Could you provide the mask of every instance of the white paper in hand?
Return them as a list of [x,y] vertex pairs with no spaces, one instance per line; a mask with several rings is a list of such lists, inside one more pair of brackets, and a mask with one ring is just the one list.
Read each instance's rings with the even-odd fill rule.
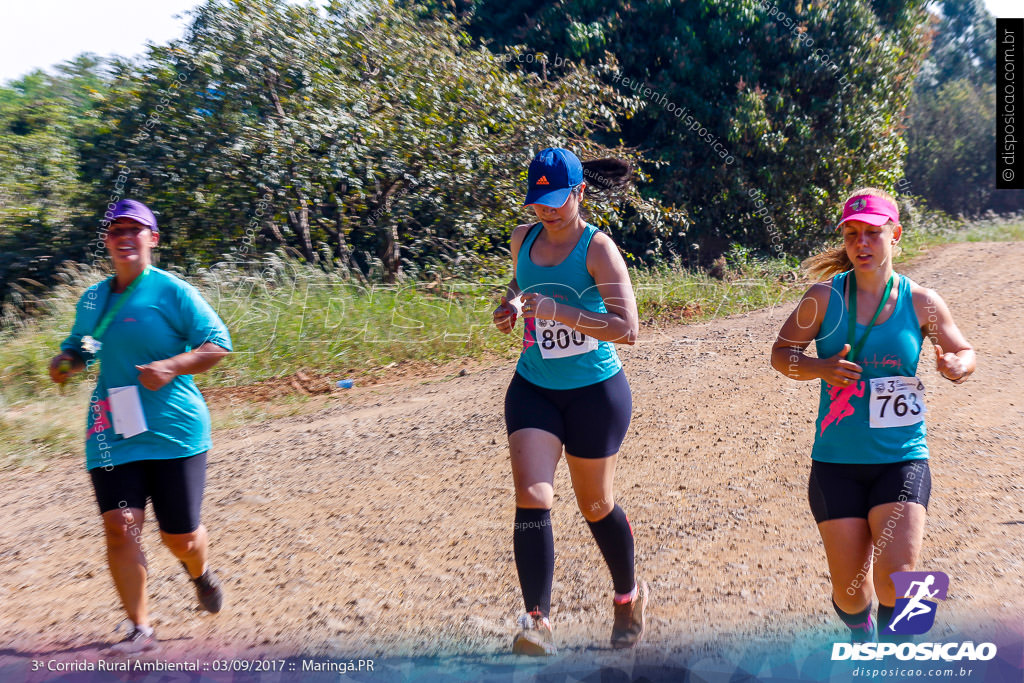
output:
[[123,387],[114,387],[109,390],[108,395],[114,430],[125,438],[129,438],[148,430],[137,386],[132,385]]

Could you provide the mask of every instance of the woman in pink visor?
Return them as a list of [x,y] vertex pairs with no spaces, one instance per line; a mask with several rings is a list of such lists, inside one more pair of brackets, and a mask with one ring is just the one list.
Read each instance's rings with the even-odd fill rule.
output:
[[[894,614],[896,595],[891,573],[915,570],[921,549],[931,482],[925,424],[926,403],[923,383],[915,376],[925,337],[934,347],[924,358],[933,358],[941,377],[961,384],[975,369],[975,352],[958,328],[945,302],[938,294],[893,271],[893,262],[902,233],[898,208],[891,194],[869,187],[853,193],[845,202],[839,226],[845,244],[808,260],[804,266],[821,281],[811,287],[784,324],[772,349],[771,366],[793,380],[821,380],[808,492],[810,506],[823,541],[832,583],[832,604],[838,616],[850,629],[852,641],[902,640]],[[816,345],[816,356],[805,354],[812,339]],[[878,597],[877,620],[872,618],[872,601]]]

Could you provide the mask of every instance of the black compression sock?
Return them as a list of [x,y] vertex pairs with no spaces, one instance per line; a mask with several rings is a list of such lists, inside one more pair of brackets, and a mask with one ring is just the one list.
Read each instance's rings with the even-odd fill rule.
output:
[[549,616],[554,564],[554,545],[550,514],[550,510],[516,507],[513,541],[515,561],[525,605],[528,612],[538,610],[545,616]]
[[596,522],[587,522],[611,572],[615,592],[619,594],[629,594],[635,586],[634,545],[633,534],[626,515],[622,508],[616,504],[608,515]]
[[886,606],[880,603],[878,607],[878,621],[880,632],[884,631],[891,621],[895,607]]
[[864,628],[864,624],[870,621],[872,606],[870,603],[865,609],[860,612],[853,614],[847,613],[840,608],[833,599],[832,604],[835,611],[840,618],[848,627],[853,628],[857,627]]

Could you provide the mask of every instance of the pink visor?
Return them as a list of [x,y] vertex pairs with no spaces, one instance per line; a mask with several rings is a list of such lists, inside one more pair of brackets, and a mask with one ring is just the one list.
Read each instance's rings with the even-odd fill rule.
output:
[[899,213],[897,205],[881,197],[870,195],[861,195],[850,198],[845,204],[842,216],[837,228],[841,227],[845,222],[853,220],[862,221],[871,225],[880,226],[890,221],[899,224]]

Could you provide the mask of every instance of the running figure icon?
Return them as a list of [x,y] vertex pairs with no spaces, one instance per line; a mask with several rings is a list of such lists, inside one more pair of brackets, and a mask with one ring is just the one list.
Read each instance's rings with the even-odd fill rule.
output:
[[905,617],[908,621],[917,616],[931,613],[935,607],[924,604],[924,600],[928,598],[935,598],[940,591],[938,587],[933,591],[928,590],[935,582],[934,574],[929,574],[924,580],[911,582],[908,589],[909,599],[902,611],[887,627],[890,631],[896,632],[894,626]]

